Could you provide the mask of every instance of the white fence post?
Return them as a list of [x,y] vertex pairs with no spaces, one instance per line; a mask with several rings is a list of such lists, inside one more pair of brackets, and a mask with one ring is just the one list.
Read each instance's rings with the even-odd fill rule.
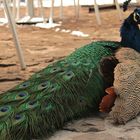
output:
[[16,30],[15,23],[15,19],[14,21],[10,11],[8,4],[8,1],[7,0],[3,0],[4,6],[5,11],[7,16],[9,25],[11,29],[13,36],[15,45],[19,59],[21,65],[21,69],[24,69],[22,70],[26,69],[26,64],[25,64],[23,55],[19,42]]
[[97,6],[96,0],[94,0],[94,6],[96,18],[99,25],[101,25],[101,18],[100,17],[98,5]]
[[27,12],[28,16],[30,16],[31,19],[34,15],[34,4],[33,0],[26,0],[27,8]]
[[52,24],[53,24],[53,20],[54,12],[54,0],[51,0],[51,7],[50,12],[49,23]]
[[116,9],[118,10],[120,20],[122,20],[122,15],[118,1],[119,0],[115,0]]

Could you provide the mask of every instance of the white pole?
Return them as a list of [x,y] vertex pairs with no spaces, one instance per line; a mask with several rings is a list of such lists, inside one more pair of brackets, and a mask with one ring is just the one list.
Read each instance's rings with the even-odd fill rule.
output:
[[[6,21],[7,24],[8,22],[8,20],[7,15],[5,9],[2,10],[4,10],[4,14]],[[3,4],[3,3],[2,2],[2,4]]]
[[76,4],[76,0],[74,0],[74,4],[75,12],[75,17],[77,12]]
[[53,20],[54,10],[54,0],[51,0],[51,7],[50,12],[49,23],[52,24],[53,24]]
[[13,36],[16,48],[19,59],[21,65],[21,69],[24,69],[22,70],[26,69],[26,65],[25,64],[23,55],[19,42],[17,34],[15,25],[15,21],[14,21],[9,8],[7,0],[4,0],[4,7],[8,20],[10,26]]
[[63,19],[63,0],[60,0],[61,4],[60,2],[60,19]]
[[41,10],[41,15],[43,19],[43,22],[46,23],[44,11],[43,2],[42,0],[37,1],[39,2],[39,6]]
[[[79,0],[76,0],[76,18],[77,20],[79,17],[80,5]],[[75,1],[75,0],[74,0],[74,1]]]
[[26,1],[27,7],[27,11],[28,17],[29,15],[31,19],[34,15],[34,5],[33,0],[28,0]]
[[17,7],[16,20],[19,20],[20,16],[20,0],[16,0],[17,6]]
[[37,10],[39,16],[41,16],[41,5],[40,1],[42,0],[37,0],[37,8],[38,12]]
[[96,0],[94,0],[94,6],[96,18],[99,25],[101,25],[101,18],[100,17],[98,5],[97,6]]
[[122,20],[122,15],[118,1],[119,0],[115,0],[115,4],[118,11],[120,20]]
[[140,0],[136,0],[137,3],[140,4]]
[[16,16],[16,0],[13,0],[13,5],[12,9],[14,20]]

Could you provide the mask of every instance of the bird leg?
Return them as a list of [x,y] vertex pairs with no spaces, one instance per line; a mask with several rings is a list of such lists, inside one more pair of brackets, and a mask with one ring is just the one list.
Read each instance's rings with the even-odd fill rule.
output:
[[112,107],[113,107],[116,97],[116,94],[114,90],[114,87],[110,87],[108,88],[104,91],[108,94],[105,96],[104,96],[99,106],[100,111],[103,112],[110,112]]

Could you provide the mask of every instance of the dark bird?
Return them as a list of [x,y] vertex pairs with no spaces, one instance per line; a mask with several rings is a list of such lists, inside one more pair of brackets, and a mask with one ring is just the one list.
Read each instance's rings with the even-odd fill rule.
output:
[[140,52],[140,33],[139,26],[138,26],[140,23],[140,8],[136,8],[138,9],[135,9],[133,13],[131,13],[129,17],[126,19],[125,20],[120,30],[121,40],[121,44],[123,47],[127,47],[132,48],[139,52]]

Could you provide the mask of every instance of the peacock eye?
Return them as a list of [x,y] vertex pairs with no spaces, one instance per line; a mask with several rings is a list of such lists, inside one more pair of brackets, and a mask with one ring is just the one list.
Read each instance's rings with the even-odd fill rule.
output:
[[22,118],[22,116],[18,114],[15,115],[15,120],[18,120]]
[[74,77],[74,73],[71,71],[67,71],[63,76],[64,79],[67,80],[72,79],[70,78]]
[[22,97],[26,96],[26,92],[21,92],[17,95],[20,97]]
[[73,72],[71,71],[67,73],[67,76],[73,76]]
[[40,85],[43,87],[45,87],[47,85],[43,83],[43,84]]
[[33,106],[32,105],[36,104],[36,101],[31,101],[30,100],[29,105]]
[[55,67],[51,69],[50,72],[51,73],[57,72],[61,70],[60,69],[59,67]]
[[71,76],[72,74],[71,73],[67,73],[67,76]]
[[2,112],[6,112],[10,109],[7,107],[2,107],[0,110]]
[[50,84],[47,80],[46,82],[42,83],[38,86],[38,89],[41,90],[48,88]]
[[20,88],[25,88],[29,87],[30,83],[28,82],[24,82],[26,83],[22,83],[20,86]]
[[54,68],[51,70],[55,71],[58,69]]

